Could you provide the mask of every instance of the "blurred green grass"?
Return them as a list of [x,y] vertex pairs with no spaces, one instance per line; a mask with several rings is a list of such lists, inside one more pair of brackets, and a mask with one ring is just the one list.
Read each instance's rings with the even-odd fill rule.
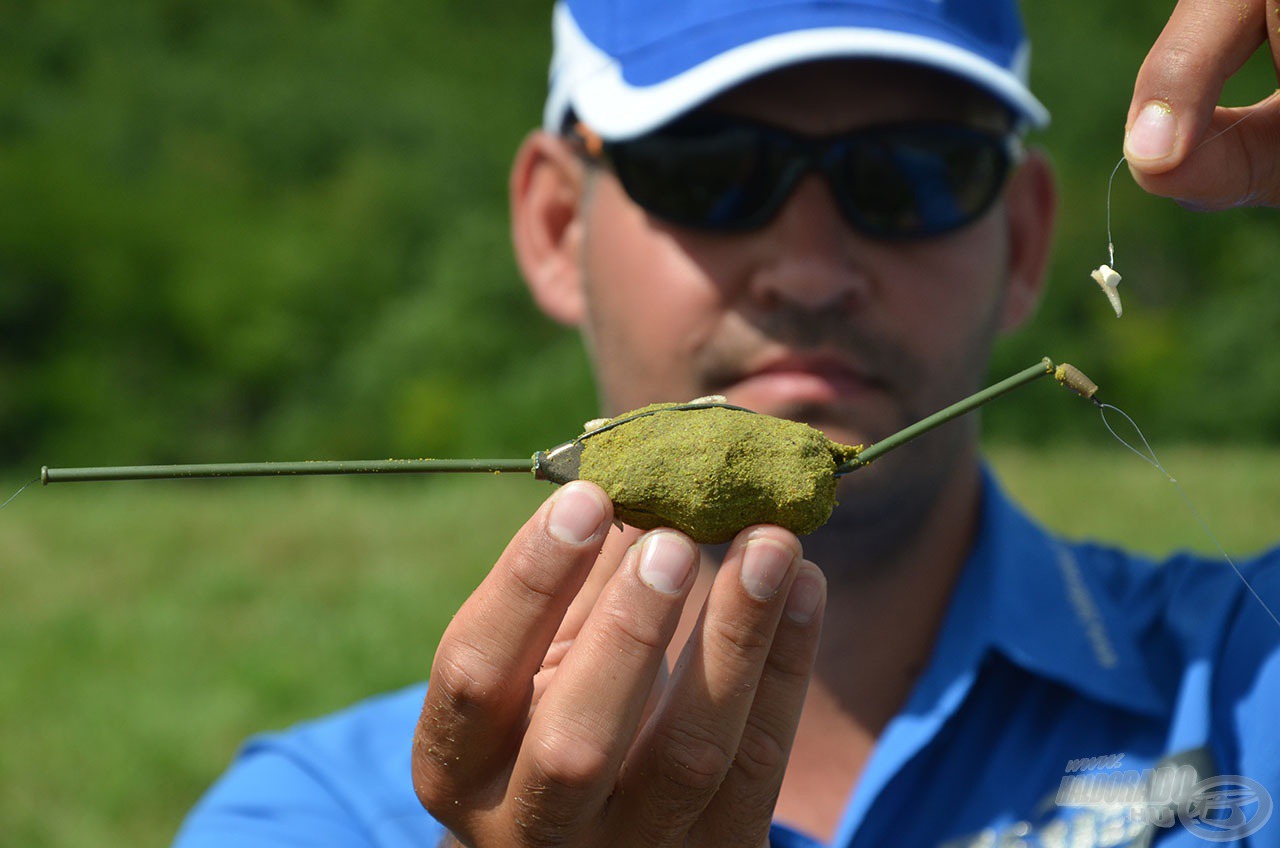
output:
[[[537,481],[481,478],[227,481],[32,487],[0,514],[0,787],[0,843],[27,847],[167,844],[186,809],[222,769],[246,735],[332,711],[362,697],[422,679],[449,616],[549,488]],[[1213,550],[1170,484],[1116,444],[1091,447],[998,448],[991,457],[1007,488],[1034,513],[1070,535],[1115,541],[1156,554],[1183,548]],[[1275,540],[1274,505],[1280,501],[1280,451],[1237,448],[1161,449],[1161,457],[1234,555],[1247,553]],[[2,489],[5,498],[24,481],[9,478]]]

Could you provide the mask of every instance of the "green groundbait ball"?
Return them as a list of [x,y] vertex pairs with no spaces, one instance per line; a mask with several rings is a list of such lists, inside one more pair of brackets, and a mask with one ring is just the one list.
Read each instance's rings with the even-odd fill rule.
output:
[[661,526],[677,528],[699,543],[725,543],[747,526],[763,523],[778,524],[798,534],[809,534],[827,521],[835,507],[836,467],[856,455],[860,448],[840,445],[808,425],[724,406],[685,408],[678,404],[657,404],[614,418],[600,431],[583,437],[579,478],[599,484],[613,501],[618,519],[645,530]]

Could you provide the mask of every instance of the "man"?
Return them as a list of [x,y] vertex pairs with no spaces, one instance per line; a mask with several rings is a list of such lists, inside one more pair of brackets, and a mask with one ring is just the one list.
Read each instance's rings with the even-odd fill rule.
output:
[[[832,521],[803,541],[777,526],[749,527],[724,549],[701,549],[677,531],[613,530],[610,501],[590,483],[565,485],[531,518],[450,625],[436,652],[429,685],[375,700],[309,726],[253,741],[187,821],[180,845],[551,845],[838,846],[1198,844],[1206,838],[1249,837],[1254,845],[1280,845],[1280,824],[1265,821],[1279,792],[1280,626],[1228,568],[1186,558],[1161,565],[1053,538],[1014,510],[981,466],[972,417],[938,431],[844,480]],[[511,181],[516,257],[540,307],[586,336],[605,412],[716,393],[762,412],[806,420],[842,443],[872,442],[978,387],[994,337],[1025,322],[1039,297],[1055,211],[1047,161],[1018,144],[1019,131],[1048,117],[1025,85],[1026,49],[1016,11],[1006,0],[653,4],[566,2],[555,9],[557,47],[544,127],[520,147]],[[1223,205],[1261,192],[1202,182],[1194,140],[1205,137],[1217,85],[1235,67],[1225,59],[1210,83],[1162,70],[1164,56],[1239,54],[1276,13],[1261,4],[1217,16],[1217,3],[1186,0],[1141,76],[1127,147],[1145,184],[1190,202]],[[1248,567],[1260,600],[1280,603],[1280,561]]]

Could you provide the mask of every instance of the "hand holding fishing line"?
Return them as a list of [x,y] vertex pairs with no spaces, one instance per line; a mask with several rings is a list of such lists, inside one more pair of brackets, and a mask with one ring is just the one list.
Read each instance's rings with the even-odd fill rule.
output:
[[[1243,3],[1218,0],[1181,0],[1140,69],[1126,123],[1125,156],[1135,179],[1146,191],[1171,198],[1190,208],[1221,209],[1242,206],[1280,206],[1280,103],[1280,89],[1252,106],[1232,108],[1216,105],[1224,85],[1260,46],[1267,46],[1280,79],[1280,5],[1272,0],[1247,0]],[[1230,136],[1208,146],[1204,144],[1229,130]]]
[[[1124,151],[1107,182],[1106,220],[1109,261],[1090,273],[1107,297],[1118,318],[1122,315],[1111,223],[1111,196],[1116,174],[1127,161],[1135,181],[1147,192],[1172,198],[1188,208],[1210,210],[1246,206],[1280,206],[1280,159],[1276,158],[1280,132],[1280,88],[1252,106],[1232,108],[1216,105],[1225,83],[1261,45],[1268,43],[1280,82],[1280,1],[1268,7],[1265,0],[1253,0],[1242,7],[1213,0],[1181,0],[1139,72],[1126,124]],[[1231,132],[1231,143],[1204,147]]]
[[[1090,272],[1119,318],[1122,314],[1111,222],[1111,199],[1115,176],[1126,161],[1135,180],[1145,191],[1171,198],[1191,209],[1210,210],[1246,206],[1280,206],[1280,88],[1251,106],[1231,108],[1216,105],[1225,83],[1261,45],[1268,44],[1280,82],[1280,1],[1250,0],[1243,5],[1210,0],[1181,0],[1140,69],[1126,124],[1124,153],[1108,177],[1106,197],[1107,263]],[[1158,470],[1173,484],[1190,512],[1255,599],[1279,627],[1280,617],[1255,590],[1172,474],[1159,461],[1136,422],[1120,408],[1091,397],[1101,411],[1103,423],[1116,440]],[[1139,450],[1119,435],[1105,416],[1108,408],[1123,417],[1136,432],[1145,450]]]

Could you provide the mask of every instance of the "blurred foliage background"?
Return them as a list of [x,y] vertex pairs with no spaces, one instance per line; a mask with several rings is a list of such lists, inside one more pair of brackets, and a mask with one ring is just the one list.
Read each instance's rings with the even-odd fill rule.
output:
[[[0,445],[0,470],[59,465],[336,457],[523,454],[559,440],[594,411],[594,394],[577,337],[538,315],[518,279],[508,244],[505,191],[508,162],[522,134],[539,121],[549,50],[549,4],[527,0],[223,0],[135,0],[128,2],[6,0],[0,26]],[[1026,4],[1035,47],[1034,87],[1055,115],[1052,127],[1034,139],[1050,151],[1062,175],[1062,217],[1050,292],[1032,329],[1003,344],[992,372],[1002,375],[1046,354],[1079,363],[1144,424],[1157,420],[1160,438],[1262,440],[1280,428],[1280,354],[1272,343],[1280,323],[1280,245],[1275,211],[1197,215],[1138,191],[1123,169],[1117,179],[1112,216],[1127,313],[1117,322],[1087,273],[1106,259],[1105,182],[1117,160],[1133,75],[1168,15],[1170,0]],[[1023,402],[990,417],[992,436],[1016,441],[1079,431],[1079,426]],[[1253,102],[1276,85],[1269,63],[1255,61],[1228,91],[1228,102]]]

